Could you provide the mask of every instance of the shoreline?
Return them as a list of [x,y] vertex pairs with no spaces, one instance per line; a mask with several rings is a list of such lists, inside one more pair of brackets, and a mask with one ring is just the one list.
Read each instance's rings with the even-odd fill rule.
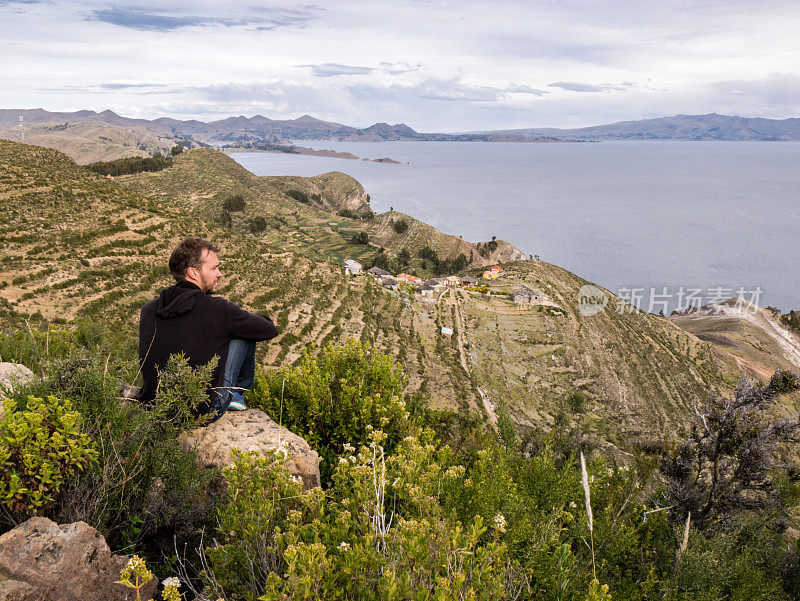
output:
[[404,164],[388,157],[373,159],[358,156],[348,152],[337,151],[330,149],[319,149],[291,144],[252,144],[252,147],[242,146],[224,146],[217,148],[221,151],[230,154],[244,152],[252,152],[314,156],[352,160],[357,160],[387,164],[399,165]]

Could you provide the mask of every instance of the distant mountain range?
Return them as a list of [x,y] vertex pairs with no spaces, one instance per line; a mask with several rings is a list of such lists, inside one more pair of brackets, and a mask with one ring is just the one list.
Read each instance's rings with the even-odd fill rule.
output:
[[198,142],[218,146],[235,146],[250,143],[281,143],[292,140],[379,141],[409,140],[426,141],[549,142],[620,140],[731,140],[800,141],[800,118],[779,120],[720,115],[713,113],[705,115],[680,115],[574,129],[536,128],[451,134],[439,133],[421,133],[404,124],[377,123],[365,128],[357,128],[337,123],[320,120],[308,115],[289,120],[275,120],[259,115],[252,117],[237,116],[210,122],[162,118],[151,120],[126,118],[108,110],[99,113],[87,110],[74,112],[50,112],[43,109],[0,109],[0,127],[17,126],[21,115],[26,123],[95,123],[115,126],[145,128],[157,134],[189,138]]
[[510,130],[490,132],[495,135],[501,133],[518,135],[545,136],[561,139],[588,141],[611,140],[698,140],[757,141],[800,141],[800,118],[792,118],[780,120],[721,115],[714,113],[704,115],[681,115],[634,121],[627,121],[611,124],[574,129],[539,128]]
[[249,143],[283,143],[294,140],[381,141],[407,140],[430,141],[494,141],[517,142],[556,142],[555,138],[535,135],[498,132],[458,134],[420,133],[404,124],[377,123],[366,128],[356,128],[333,122],[323,121],[307,115],[291,120],[275,120],[259,115],[250,118],[242,116],[228,118],[207,123],[196,120],[180,120],[169,118],[160,118],[152,120],[126,118],[108,110],[99,113],[87,110],[68,113],[64,112],[50,112],[43,109],[0,109],[0,127],[17,126],[21,115],[26,123],[94,123],[125,127],[141,127],[162,135],[169,134],[216,146],[228,145],[233,146]]

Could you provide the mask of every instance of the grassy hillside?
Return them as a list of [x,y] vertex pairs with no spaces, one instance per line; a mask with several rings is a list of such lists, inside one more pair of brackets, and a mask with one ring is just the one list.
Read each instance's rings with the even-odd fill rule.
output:
[[[174,136],[167,134],[158,134],[143,128],[122,127],[91,123],[47,123],[43,124],[26,124],[24,129],[25,143],[56,149],[68,155],[81,165],[97,161],[108,161],[133,156],[149,156],[156,152],[167,154],[177,142]],[[18,141],[22,141],[22,134],[18,126],[0,126],[0,138]]]
[[[476,261],[488,262],[498,256],[480,257],[477,247],[396,212],[367,219],[348,219],[288,196],[284,190],[316,191],[332,209],[364,193],[356,181],[339,173],[309,178],[258,178],[221,153],[204,149],[190,152],[165,171],[111,179],[95,176],[57,151],[9,142],[0,142],[0,198],[7,209],[1,218],[0,304],[6,328],[24,319],[72,322],[80,317],[115,324],[134,340],[139,307],[170,282],[165,263],[171,249],[180,238],[190,234],[210,237],[222,244],[224,283],[220,293],[247,308],[272,314],[283,334],[261,349],[261,360],[266,367],[294,363],[307,348],[356,337],[389,352],[407,367],[410,392],[423,392],[437,406],[465,405],[490,414],[505,409],[520,425],[578,427],[614,442],[630,437],[659,435],[681,423],[696,401],[731,384],[736,372],[713,355],[708,344],[685,332],[666,319],[644,313],[617,314],[614,296],[605,312],[586,318],[577,311],[577,291],[586,281],[562,269],[536,260],[504,264],[504,273],[484,291],[452,290],[426,301],[407,290],[389,292],[368,279],[344,277],[340,257],[375,254],[377,244],[391,251],[429,245],[443,257],[469,251],[477,256],[473,274],[481,274]],[[511,303],[507,293],[522,284],[543,292],[551,304],[524,308]],[[230,222],[222,220],[225,201],[236,194],[245,198],[244,209],[228,211]],[[347,241],[353,231],[367,231],[371,245],[355,245]],[[258,216],[269,223],[263,232],[252,233],[247,224]],[[409,228],[399,234],[389,221],[407,218]],[[441,336],[442,326],[456,329],[452,339]],[[494,253],[511,252],[500,243]]]

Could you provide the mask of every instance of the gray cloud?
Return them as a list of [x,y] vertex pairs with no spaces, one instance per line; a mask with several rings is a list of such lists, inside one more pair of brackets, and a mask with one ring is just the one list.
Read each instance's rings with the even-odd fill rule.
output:
[[775,73],[762,80],[733,80],[717,82],[708,86],[715,92],[730,96],[744,96],[756,99],[761,103],[776,106],[796,106],[800,97],[800,74]]
[[132,94],[144,96],[149,95],[177,94],[184,93],[193,89],[183,86],[178,86],[169,84],[149,83],[119,83],[111,82],[109,83],[82,85],[66,85],[58,88],[48,87],[37,88],[38,91],[48,93],[68,92],[73,93],[106,94],[112,94],[122,92],[128,92]]
[[612,91],[623,91],[636,86],[635,82],[626,81],[618,84],[604,83],[599,85],[576,82],[557,82],[546,84],[550,87],[560,88],[567,91],[583,93],[592,93]]
[[266,9],[260,8],[251,16],[236,18],[190,14],[184,14],[159,8],[137,6],[113,5],[106,8],[91,11],[88,19],[112,24],[123,27],[144,31],[166,32],[187,27],[205,26],[250,27],[260,31],[276,29],[280,27],[303,26],[309,21],[315,18],[321,8],[309,5],[296,9]]
[[503,91],[496,88],[464,84],[454,80],[441,80],[433,79],[413,85],[401,85],[381,86],[371,85],[351,86],[347,88],[348,92],[359,101],[368,102],[372,99],[385,102],[391,102],[395,99],[400,102],[407,102],[412,99],[419,99],[450,102],[491,102],[500,99],[503,95]]
[[560,88],[567,91],[587,93],[605,92],[605,88],[601,86],[590,84],[574,82],[553,82],[555,83],[546,84],[550,87]]
[[112,90],[110,91],[120,90],[142,88],[160,88],[167,87],[162,84],[150,83],[107,83],[103,84],[99,84],[97,87],[104,90]]
[[424,69],[424,66],[420,63],[413,65],[406,63],[402,63],[380,62],[380,70],[391,75],[398,75],[411,72],[415,72]]
[[452,102],[453,101],[482,102],[497,101],[502,95],[502,91],[496,88],[463,84],[457,81],[439,80],[428,80],[412,88],[413,93],[419,97],[426,99]]
[[549,92],[545,90],[534,88],[528,85],[524,85],[513,83],[508,86],[501,91],[508,93],[516,93],[529,94],[535,96],[546,96]]
[[392,75],[398,75],[422,70],[425,67],[420,63],[413,65],[405,63],[380,62],[378,68],[355,66],[336,63],[306,64],[297,66],[301,68],[309,68],[314,76],[323,78],[340,76],[341,75],[367,75],[379,71]]
[[311,69],[312,74],[316,77],[324,78],[345,75],[368,75],[376,70],[369,67],[363,67],[346,65],[334,63],[323,63],[321,64],[312,64],[298,65],[298,67]]

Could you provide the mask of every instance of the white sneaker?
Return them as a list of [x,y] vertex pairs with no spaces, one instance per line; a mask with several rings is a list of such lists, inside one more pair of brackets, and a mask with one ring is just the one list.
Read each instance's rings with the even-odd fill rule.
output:
[[234,399],[228,406],[228,410],[237,411],[243,411],[249,409],[244,402],[239,400]]

